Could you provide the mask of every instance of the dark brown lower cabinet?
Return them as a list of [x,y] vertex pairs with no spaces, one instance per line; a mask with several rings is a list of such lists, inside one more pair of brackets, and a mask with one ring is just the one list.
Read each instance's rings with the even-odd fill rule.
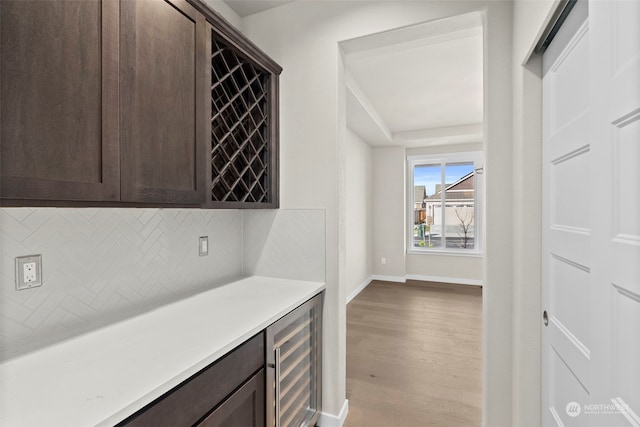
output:
[[265,423],[265,375],[264,370],[261,370],[202,421],[197,425],[200,427],[263,427]]

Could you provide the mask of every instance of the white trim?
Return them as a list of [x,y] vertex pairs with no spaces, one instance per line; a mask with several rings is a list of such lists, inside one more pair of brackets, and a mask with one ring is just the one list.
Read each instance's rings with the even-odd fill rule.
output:
[[342,427],[346,419],[348,412],[348,399],[345,399],[339,414],[337,416],[335,415],[324,412],[321,412],[317,425],[321,427]]
[[483,281],[478,279],[471,279],[457,278],[438,276],[416,275],[411,274],[407,274],[405,279],[414,280],[435,282],[456,284],[478,286],[483,286]]
[[483,142],[483,137],[484,125],[481,123],[468,124],[435,128],[431,128],[406,131],[392,133],[392,142],[400,144],[406,144],[419,142],[421,146],[434,144],[455,143],[464,143]]
[[425,44],[430,41],[439,42],[443,40],[455,40],[450,35],[478,28],[482,29],[483,23],[483,16],[481,12],[474,11],[455,16],[409,26],[397,28],[340,42],[340,46],[346,55],[363,54],[369,52],[389,51],[396,47],[412,47]]
[[[441,208],[445,201],[446,191],[454,183],[445,188],[445,167],[447,163],[463,162],[472,162],[474,171],[474,212],[475,217],[474,224],[474,249],[459,251],[465,253],[481,255],[483,244],[483,198],[483,179],[482,174],[475,173],[479,168],[484,168],[484,161],[483,152],[479,151],[462,152],[412,155],[407,156],[405,218],[406,218],[405,231],[407,252],[433,253],[438,252],[450,252],[445,248],[432,250],[428,248],[421,250],[413,246],[414,239],[413,235],[414,211],[415,207],[414,170],[415,166],[426,163],[433,164],[440,164],[441,170]],[[445,224],[446,209],[441,209],[441,221],[443,228]]]
[[478,286],[483,287],[483,280],[479,279],[458,278],[441,276],[416,275],[412,274],[408,274],[405,276],[396,276],[376,275],[372,275],[368,278],[348,295],[346,301],[347,305],[352,300],[370,284],[373,280],[384,281],[402,283],[406,283],[407,280],[413,280],[435,282],[456,284],[465,285]]
[[447,256],[470,257],[482,257],[484,253],[479,250],[477,251],[467,250],[469,251],[462,250],[440,249],[431,249],[411,248],[413,249],[407,250],[407,254],[414,255],[440,255]]
[[371,119],[376,126],[385,137],[386,142],[392,142],[392,133],[385,121],[382,118],[362,89],[360,87],[354,77],[347,71],[345,71],[345,83],[347,91],[350,91],[366,113]]
[[366,278],[364,282],[351,292],[347,297],[346,301],[347,305],[349,303],[361,292],[374,280],[373,275]]
[[393,282],[405,283],[406,281],[406,276],[397,276],[379,275],[375,275],[375,274],[371,276],[372,280],[386,281]]

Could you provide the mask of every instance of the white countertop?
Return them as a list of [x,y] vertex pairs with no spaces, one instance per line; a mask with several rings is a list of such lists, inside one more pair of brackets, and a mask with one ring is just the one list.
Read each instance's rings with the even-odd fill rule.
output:
[[5,362],[0,366],[1,390],[1,426],[6,427],[34,426],[61,427],[111,426],[124,419],[225,354],[322,290],[324,283],[260,277],[254,276],[237,281],[162,307],[149,312]]

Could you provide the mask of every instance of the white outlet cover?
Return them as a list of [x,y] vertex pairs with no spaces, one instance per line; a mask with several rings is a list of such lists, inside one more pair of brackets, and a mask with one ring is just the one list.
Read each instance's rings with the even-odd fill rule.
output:
[[199,256],[207,256],[208,254],[208,236],[203,236],[199,238]]
[[42,286],[42,255],[28,255],[30,256],[15,257],[16,270],[15,274],[16,290],[30,289],[31,288]]
[[23,275],[24,281],[25,283],[29,283],[36,282],[37,280],[36,262],[25,262],[23,265]]

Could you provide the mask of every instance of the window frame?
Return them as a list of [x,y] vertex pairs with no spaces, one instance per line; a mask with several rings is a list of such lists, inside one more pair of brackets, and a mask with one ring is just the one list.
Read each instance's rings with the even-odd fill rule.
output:
[[[407,156],[407,194],[405,207],[406,213],[406,227],[405,227],[407,247],[407,253],[414,254],[446,255],[461,256],[482,256],[483,252],[483,174],[483,154],[480,150],[467,152],[433,154],[415,155]],[[440,165],[441,171],[442,198],[445,199],[445,166],[452,163],[473,163],[474,175],[474,249],[446,248],[446,235],[442,247],[414,247],[414,219],[415,196],[414,185],[414,170],[416,166]],[[442,209],[444,217],[445,209]]]

